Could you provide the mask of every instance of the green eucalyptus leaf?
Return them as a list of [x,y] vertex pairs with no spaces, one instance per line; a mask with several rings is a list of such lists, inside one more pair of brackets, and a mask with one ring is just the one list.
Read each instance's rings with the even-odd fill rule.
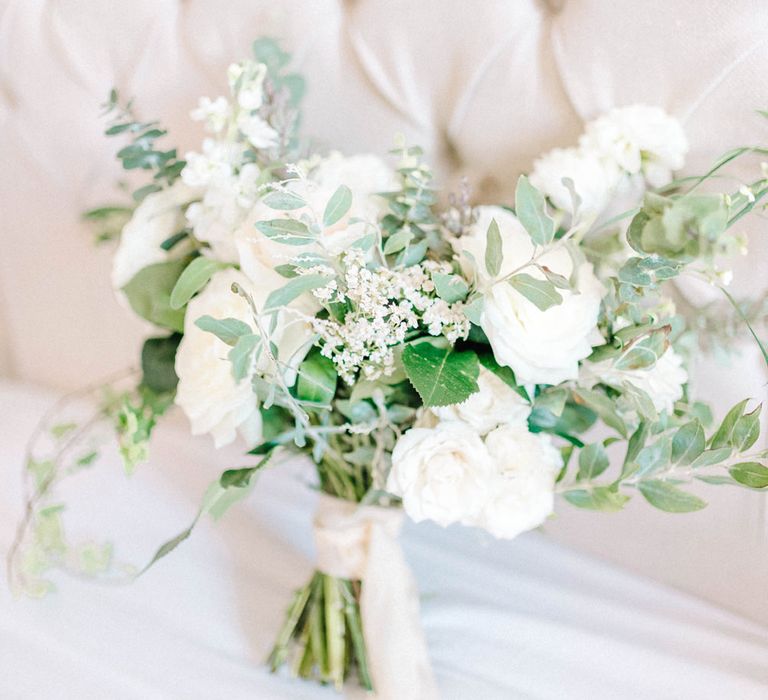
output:
[[205,286],[216,271],[225,268],[224,264],[206,257],[201,256],[192,260],[179,277],[170,295],[170,305],[172,309],[177,310],[185,306],[192,297]]
[[255,226],[257,230],[270,239],[283,244],[297,246],[307,245],[315,241],[316,235],[302,222],[297,220],[286,218],[255,222]]
[[212,333],[225,343],[233,347],[238,341],[240,337],[252,333],[252,329],[249,325],[238,319],[233,318],[215,319],[207,314],[195,320],[195,325],[204,331]]
[[515,213],[535,244],[541,246],[545,246],[552,242],[555,232],[554,221],[547,215],[544,195],[532,185],[525,175],[521,175],[518,180],[515,196]]
[[715,449],[723,447],[731,444],[731,437],[735,426],[737,422],[741,417],[749,399],[744,399],[735,405],[726,415],[715,434],[712,436],[709,447]]
[[606,512],[616,512],[621,510],[629,499],[629,497],[616,491],[609,487],[604,486],[587,489],[575,489],[564,492],[563,496],[568,502],[576,507]]
[[328,227],[337,223],[342,217],[346,215],[350,208],[352,203],[352,193],[349,187],[343,184],[336,189],[328,202],[323,215],[323,222],[324,226]]
[[642,494],[649,503],[660,510],[673,513],[683,513],[696,511],[702,509],[707,505],[705,501],[692,494],[685,492],[673,485],[661,480],[648,480],[639,482],[638,487]]
[[264,312],[267,312],[282,308],[288,305],[301,295],[314,289],[324,286],[330,282],[333,278],[326,275],[314,273],[310,273],[293,278],[284,286],[270,293],[265,303]]
[[553,306],[559,305],[563,300],[562,296],[550,281],[537,279],[526,273],[518,273],[508,280],[509,284],[542,311],[545,311]]
[[742,462],[732,466],[729,470],[731,477],[740,484],[751,488],[760,489],[768,488],[768,467],[758,462]]
[[477,379],[479,372],[479,363],[477,355],[471,351],[456,352],[450,348],[437,348],[427,341],[416,344],[407,345],[402,354],[403,365],[408,378],[422,399],[424,406],[442,406],[460,403],[478,391]]
[[286,211],[290,211],[305,207],[307,204],[306,200],[300,196],[290,191],[273,191],[264,197],[263,202],[272,209]]
[[433,273],[432,278],[438,296],[448,303],[453,303],[464,300],[468,294],[469,288],[468,284],[458,275],[439,273]]
[[706,440],[703,427],[698,419],[694,419],[677,430],[672,440],[672,446],[671,459],[673,463],[683,465],[690,465],[704,452],[706,444]]
[[733,449],[729,446],[720,448],[705,450],[692,462],[691,466],[694,468],[699,468],[711,466],[718,464],[729,458],[731,456]]
[[604,449],[600,443],[594,443],[584,447],[579,453],[579,467],[577,479],[589,481],[601,475],[609,466],[609,461]]
[[760,414],[762,405],[760,405],[751,412],[740,417],[735,423],[731,437],[731,441],[736,451],[743,452],[752,447],[759,437],[760,433]]
[[499,274],[503,260],[503,245],[498,225],[495,219],[492,219],[486,234],[485,265],[487,272],[491,277],[495,277]]
[[384,244],[383,252],[387,255],[396,253],[405,249],[413,238],[413,233],[407,229],[402,229],[387,238]]
[[239,382],[248,375],[253,359],[253,353],[261,339],[259,335],[253,334],[241,335],[232,349],[228,352],[228,358],[232,364],[232,374],[236,382]]
[[464,305],[462,310],[466,318],[473,324],[478,326],[481,324],[484,301],[483,295],[478,295],[470,299],[468,303]]

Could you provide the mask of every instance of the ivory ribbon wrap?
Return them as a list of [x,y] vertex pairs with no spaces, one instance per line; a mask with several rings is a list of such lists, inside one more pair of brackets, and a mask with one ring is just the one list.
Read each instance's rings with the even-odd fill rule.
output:
[[382,700],[433,700],[439,697],[431,667],[423,631],[420,623],[418,593],[397,539],[402,525],[403,514],[400,509],[360,505],[352,502],[321,494],[314,522],[314,532],[317,551],[317,566],[320,571],[335,577],[362,581],[360,607],[369,666],[376,696]]

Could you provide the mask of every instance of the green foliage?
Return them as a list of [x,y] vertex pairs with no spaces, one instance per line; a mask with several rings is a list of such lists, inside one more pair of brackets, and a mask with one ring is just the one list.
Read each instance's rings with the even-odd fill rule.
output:
[[352,203],[352,193],[348,186],[342,184],[336,190],[328,202],[324,211],[323,218],[323,226],[328,227],[333,226],[348,213]]
[[438,348],[427,341],[406,346],[402,354],[403,365],[409,380],[420,396],[425,406],[442,406],[461,403],[478,390],[477,378],[479,373],[479,363],[477,355],[471,351],[455,351],[450,348]]
[[565,491],[562,496],[571,504],[577,507],[587,509],[608,512],[615,512],[621,510],[629,499],[629,497],[620,493],[609,487],[597,486],[590,489],[576,489]]
[[590,480],[596,478],[609,468],[609,460],[601,443],[593,443],[582,448],[579,453],[579,468],[577,478],[579,480]]
[[263,197],[263,203],[269,207],[276,210],[291,211],[307,206],[306,200],[302,197],[290,191],[276,190]]
[[317,349],[309,354],[299,367],[296,393],[298,398],[304,401],[317,404],[330,406],[336,392],[338,378],[333,361],[321,355]]
[[228,358],[232,365],[232,375],[236,382],[240,382],[248,376],[254,361],[254,354],[261,342],[261,337],[257,334],[248,333],[239,337],[237,341],[228,354]]
[[542,311],[545,311],[553,306],[559,305],[563,301],[563,297],[557,290],[552,282],[535,278],[529,274],[521,272],[509,278],[508,282],[514,289],[520,293]]
[[201,256],[193,259],[180,275],[170,295],[170,307],[174,310],[178,310],[184,307],[194,295],[206,285],[215,272],[224,268],[224,264],[209,258]]
[[763,464],[756,462],[739,462],[729,469],[730,476],[738,483],[751,488],[758,489],[763,489],[768,488],[768,468]]
[[309,229],[305,223],[292,219],[285,218],[256,222],[255,226],[261,233],[272,240],[286,245],[299,246],[307,245],[313,242],[317,237],[317,233]]
[[530,236],[534,244],[540,246],[545,246],[551,243],[555,234],[555,227],[554,222],[546,212],[546,205],[544,195],[534,187],[525,175],[521,175],[518,180],[515,196],[515,212],[518,218]]
[[313,273],[309,273],[291,279],[282,287],[270,293],[265,303],[263,311],[268,312],[282,308],[288,305],[303,294],[310,291],[327,285],[333,278],[327,275]]
[[175,391],[178,381],[174,366],[176,353],[181,338],[181,334],[174,334],[170,336],[162,337],[148,338],[144,343],[141,354],[142,384],[157,395]]
[[466,298],[469,291],[469,287],[466,281],[458,275],[439,273],[433,273],[432,277],[438,296],[448,303],[454,303],[458,301],[462,301]]
[[658,509],[673,513],[686,513],[702,509],[706,506],[706,502],[696,496],[685,492],[668,482],[657,480],[648,480],[639,482],[639,490],[647,501]]
[[252,328],[244,322],[238,319],[233,318],[215,319],[207,314],[194,321],[197,327],[204,331],[212,333],[225,343],[231,346],[236,345],[240,337],[252,333]]
[[503,261],[503,245],[498,225],[495,219],[492,219],[487,231],[486,238],[485,261],[485,266],[488,273],[491,277],[495,277],[499,274]]
[[146,462],[149,456],[149,446],[152,433],[159,419],[173,402],[173,393],[158,394],[146,385],[141,385],[135,395],[130,393],[123,396],[115,415],[115,427],[118,439],[119,451],[126,473],[131,474],[139,464]]
[[187,264],[185,260],[177,260],[149,265],[138,272],[123,289],[132,308],[136,314],[158,326],[182,333],[184,326],[184,309],[174,309],[171,305],[171,293]]

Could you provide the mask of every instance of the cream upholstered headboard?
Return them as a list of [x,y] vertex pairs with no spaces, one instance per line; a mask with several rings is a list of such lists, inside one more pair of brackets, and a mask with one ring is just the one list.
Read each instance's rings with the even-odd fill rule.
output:
[[[352,151],[386,150],[397,132],[426,148],[444,184],[469,176],[478,202],[509,199],[517,176],[543,149],[572,143],[585,120],[613,106],[639,101],[660,105],[684,120],[693,147],[687,169],[697,173],[728,147],[765,140],[768,128],[753,110],[768,105],[768,7],[763,0],[634,0],[563,0],[547,4],[530,0],[229,0],[165,0],[1,0],[0,5],[0,194],[2,198],[0,274],[0,359],[5,352],[5,373],[58,387],[76,386],[134,362],[142,329],[110,296],[108,249],[96,249],[78,216],[84,208],[114,198],[113,183],[119,175],[112,144],[101,137],[98,106],[113,85],[135,98],[141,116],[162,118],[184,150],[201,136],[185,118],[199,95],[222,93],[224,66],[249,52],[250,41],[261,34],[282,37],[308,78],[305,130],[323,144]],[[725,490],[715,493],[712,508],[687,517],[658,516],[642,504],[623,515],[600,516],[566,512],[548,528],[560,538],[768,621],[768,566],[763,495]],[[698,393],[723,408],[742,393],[764,398],[766,374],[753,350],[746,346],[734,369],[714,369],[703,357],[694,376]],[[736,261],[738,295],[762,292],[768,284],[768,233],[757,218],[753,224],[751,257]],[[708,292],[687,290],[694,304],[705,299]]]

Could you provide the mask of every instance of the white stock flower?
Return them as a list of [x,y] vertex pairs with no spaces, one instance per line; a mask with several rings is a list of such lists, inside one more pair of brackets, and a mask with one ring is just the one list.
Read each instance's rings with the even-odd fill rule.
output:
[[222,131],[226,125],[231,115],[231,107],[228,101],[225,97],[221,96],[213,100],[207,97],[201,97],[197,107],[189,113],[192,120],[204,122],[207,130],[213,133],[218,133]]
[[160,245],[169,238],[183,229],[185,225],[183,206],[193,200],[196,195],[195,191],[180,181],[176,181],[172,186],[146,196],[136,209],[121,233],[119,243],[113,258],[112,283],[116,290],[122,288],[142,269],[152,264],[164,262],[183,250],[186,254],[187,250],[184,246],[165,252]]
[[[211,433],[217,448],[230,443],[240,434],[250,447],[261,441],[261,419],[258,400],[250,381],[255,374],[270,377],[275,371],[263,352],[258,362],[249,367],[247,376],[237,383],[232,374],[232,366],[227,357],[231,348],[212,333],[200,329],[195,323],[201,317],[207,315],[217,319],[234,318],[253,326],[251,309],[245,299],[231,290],[232,284],[236,283],[251,295],[260,309],[274,286],[274,280],[253,282],[236,269],[227,269],[216,272],[204,290],[190,301],[186,312],[184,334],[176,354],[175,367],[179,380],[175,401],[190,419],[192,435]],[[276,333],[270,337],[278,349],[278,357],[295,369],[303,357],[313,336],[306,323],[287,309],[281,312]],[[286,372],[286,380],[290,385],[295,379],[295,372]]]
[[682,168],[688,148],[687,139],[679,121],[658,107],[639,104],[614,109],[588,124],[580,142],[583,149],[596,153],[613,162],[631,175],[642,171],[651,186],[660,187],[669,183],[672,178],[672,171]]
[[[487,229],[492,219],[496,220],[502,240],[503,260],[500,276],[507,274],[529,260],[533,252],[533,245],[528,234],[514,215],[500,207],[478,207],[478,221],[468,234],[457,240],[458,249],[470,251],[477,262],[480,289],[485,292],[480,325],[488,337],[497,362],[512,369],[520,383],[556,384],[578,377],[578,362],[591,354],[591,339],[595,334],[600,304],[604,291],[590,264],[584,261],[577,270],[576,293],[566,290],[558,290],[564,301],[543,312],[505,281],[493,285],[483,271]],[[542,256],[537,262],[566,277],[570,277],[573,271],[573,260],[567,250],[561,247]],[[526,267],[525,272],[534,277],[543,278],[543,274],[534,267]]]
[[[282,218],[298,219],[304,214],[308,214],[321,222],[326,205],[339,186],[343,184],[350,188],[352,195],[352,204],[348,213],[332,226],[324,228],[319,243],[330,255],[338,255],[366,232],[366,222],[375,223],[387,212],[387,202],[375,194],[396,189],[400,186],[396,174],[386,163],[376,156],[363,154],[346,157],[337,152],[333,152],[314,167],[307,176],[289,182],[286,186],[287,190],[304,198],[308,207],[290,211],[273,210],[262,201],[253,208],[235,234],[242,269],[260,265],[270,267],[284,263],[296,254],[295,249],[267,238],[254,227],[258,221]],[[361,219],[357,223],[351,219]]]
[[443,526],[476,518],[487,501],[488,489],[494,474],[494,465],[483,441],[474,429],[462,422],[443,422],[432,428],[412,428],[398,439],[392,454],[392,466],[387,482],[387,490],[402,499],[405,511],[416,523],[429,518]]
[[550,436],[543,433],[533,434],[523,425],[503,425],[488,434],[485,440],[486,447],[496,466],[496,474],[490,489],[490,496],[475,524],[487,530],[496,537],[510,539],[541,524],[553,511],[555,478],[563,464],[559,450],[553,444]]
[[568,212],[573,212],[573,202],[571,194],[563,183],[563,178],[570,178],[581,201],[579,208],[580,217],[594,219],[604,210],[620,180],[620,172],[612,163],[601,158],[599,154],[585,149],[573,148],[563,149],[557,148],[546,153],[535,161],[529,179],[534,186],[547,196],[558,209]]
[[673,412],[674,403],[683,397],[683,388],[689,379],[681,356],[670,346],[652,366],[638,369],[615,369],[611,359],[595,363],[588,362],[583,365],[580,381],[590,387],[597,383],[602,383],[619,388],[626,382],[647,393],[657,411]]
[[530,411],[530,406],[521,396],[490,370],[481,367],[478,379],[479,391],[473,394],[462,403],[448,406],[431,408],[435,415],[443,421],[464,421],[483,436],[501,424],[525,425]]
[[277,131],[263,118],[255,114],[241,114],[237,122],[239,129],[253,147],[257,149],[264,149],[273,147],[277,144],[279,136]]

